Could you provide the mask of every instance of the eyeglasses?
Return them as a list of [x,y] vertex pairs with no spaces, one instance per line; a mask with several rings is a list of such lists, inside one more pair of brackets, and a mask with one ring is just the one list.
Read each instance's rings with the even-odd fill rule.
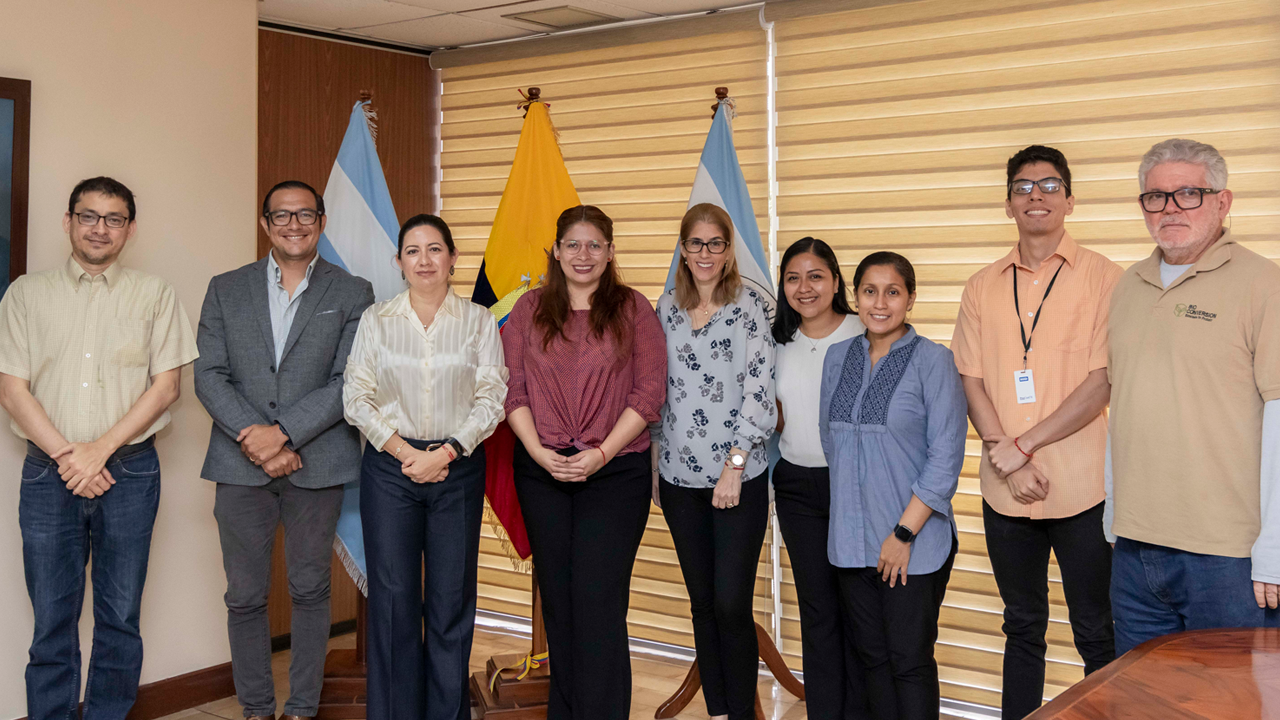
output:
[[1164,211],[1171,197],[1178,209],[1187,210],[1199,208],[1203,203],[1203,195],[1208,194],[1216,194],[1222,191],[1209,188],[1193,188],[1181,188],[1171,192],[1156,191],[1139,194],[1139,200],[1144,210],[1150,213],[1158,213]]
[[603,254],[607,246],[596,241],[591,241],[586,243],[582,243],[576,240],[568,240],[559,242],[563,251],[575,256],[585,248],[589,255],[598,257]]
[[707,242],[697,239],[688,239],[683,242],[684,249],[690,254],[699,254],[704,247],[712,254],[721,254],[725,252],[728,246],[726,241],[717,239]]
[[127,217],[115,214],[107,215],[100,215],[93,211],[84,211],[79,213],[71,212],[77,219],[79,224],[85,226],[93,226],[97,225],[100,219],[105,223],[106,227],[113,229],[120,229],[125,227],[129,221]]
[[1010,189],[1013,194],[1026,195],[1032,192],[1033,187],[1039,186],[1042,193],[1049,194],[1058,193],[1064,186],[1064,182],[1061,178],[1051,177],[1038,180],[1028,180],[1026,179],[1016,180],[1010,184]]
[[309,226],[315,224],[321,215],[318,211],[309,209],[304,209],[297,211],[278,210],[266,213],[264,217],[268,218],[270,223],[275,226],[287,226],[295,216],[300,225]]

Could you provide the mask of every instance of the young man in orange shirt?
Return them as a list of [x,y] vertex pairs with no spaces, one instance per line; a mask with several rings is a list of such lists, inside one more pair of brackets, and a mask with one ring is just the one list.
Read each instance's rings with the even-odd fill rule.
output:
[[1017,223],[1019,243],[1003,258],[976,273],[965,286],[952,346],[969,405],[969,416],[985,445],[980,470],[986,540],[991,565],[1005,607],[1002,717],[1017,720],[1039,708],[1043,698],[1047,628],[1049,619],[1048,567],[1051,548],[1058,561],[1076,646],[1090,674],[1115,658],[1109,594],[1111,551],[1103,533],[1104,477],[1107,427],[1104,412],[1111,392],[1107,374],[1108,312],[1111,292],[1123,270],[1104,256],[1077,245],[1063,225],[1075,205],[1067,159],[1056,149],[1033,144],[1008,160],[1006,214]]

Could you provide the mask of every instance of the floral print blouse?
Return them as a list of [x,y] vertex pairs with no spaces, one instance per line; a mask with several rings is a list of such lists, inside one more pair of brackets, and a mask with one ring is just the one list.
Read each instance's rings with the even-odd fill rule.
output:
[[731,449],[737,447],[749,453],[742,481],[757,477],[767,470],[768,461],[765,443],[776,428],[777,414],[774,385],[775,345],[771,333],[764,299],[754,290],[743,287],[734,302],[719,309],[702,328],[694,330],[689,315],[675,303],[674,289],[661,296],[656,309],[666,337],[668,368],[666,395],[659,425],[653,429],[654,440],[659,443],[658,466],[662,479],[678,487],[714,488]]

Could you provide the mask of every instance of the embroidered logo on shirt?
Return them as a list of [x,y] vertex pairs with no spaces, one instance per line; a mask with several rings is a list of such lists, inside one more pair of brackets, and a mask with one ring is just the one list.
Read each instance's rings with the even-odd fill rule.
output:
[[1175,309],[1175,317],[1183,317],[1211,322],[1217,317],[1216,313],[1207,312],[1199,309],[1197,305],[1193,304],[1176,304]]

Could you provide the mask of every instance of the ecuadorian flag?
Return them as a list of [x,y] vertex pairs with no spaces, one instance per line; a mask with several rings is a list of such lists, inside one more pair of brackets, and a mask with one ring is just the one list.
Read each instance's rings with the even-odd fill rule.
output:
[[[497,211],[471,301],[490,308],[502,328],[511,309],[520,296],[541,282],[547,266],[547,258],[555,239],[556,221],[564,210],[581,204],[565,165],[545,102],[531,102],[528,106],[511,171]],[[516,438],[504,421],[485,443],[487,472],[486,485],[486,517],[519,567],[531,554],[526,530],[515,491],[512,460]]]

